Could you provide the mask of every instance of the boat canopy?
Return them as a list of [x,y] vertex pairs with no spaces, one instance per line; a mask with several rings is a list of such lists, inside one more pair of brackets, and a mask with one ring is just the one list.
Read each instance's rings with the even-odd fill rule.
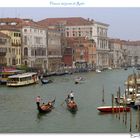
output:
[[29,77],[35,75],[37,75],[37,73],[22,73],[24,74],[20,74],[9,76],[8,79],[13,78],[20,78]]

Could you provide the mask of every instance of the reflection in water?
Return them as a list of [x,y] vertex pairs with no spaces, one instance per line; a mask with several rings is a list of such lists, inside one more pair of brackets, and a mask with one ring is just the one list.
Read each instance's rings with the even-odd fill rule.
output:
[[70,111],[70,113],[71,113],[73,117],[75,117],[77,113],[77,111]]
[[37,115],[37,119],[42,120],[42,117],[47,114],[41,113],[38,112]]

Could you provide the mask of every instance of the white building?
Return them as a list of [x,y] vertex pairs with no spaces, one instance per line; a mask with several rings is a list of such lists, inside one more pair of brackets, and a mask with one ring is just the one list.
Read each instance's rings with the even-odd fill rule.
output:
[[109,65],[109,49],[108,42],[108,38],[107,34],[108,28],[109,25],[104,23],[93,21],[94,25],[93,23],[92,37],[96,43],[96,66],[100,68],[107,68]]

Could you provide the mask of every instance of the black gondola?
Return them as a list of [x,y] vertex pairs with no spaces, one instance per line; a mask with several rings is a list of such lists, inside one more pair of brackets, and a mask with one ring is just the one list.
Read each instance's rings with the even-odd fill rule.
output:
[[55,98],[54,100],[49,102],[46,104],[39,105],[41,104],[39,103],[37,103],[37,108],[40,114],[41,113],[47,113],[51,111],[54,107],[55,102]]

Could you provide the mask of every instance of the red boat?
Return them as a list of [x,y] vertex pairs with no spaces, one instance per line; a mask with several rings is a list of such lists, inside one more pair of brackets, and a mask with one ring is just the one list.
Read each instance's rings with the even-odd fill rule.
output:
[[124,112],[122,111],[129,112],[130,111],[130,107],[118,106],[113,106],[115,107],[109,106],[103,106],[99,107],[96,109],[102,112]]

